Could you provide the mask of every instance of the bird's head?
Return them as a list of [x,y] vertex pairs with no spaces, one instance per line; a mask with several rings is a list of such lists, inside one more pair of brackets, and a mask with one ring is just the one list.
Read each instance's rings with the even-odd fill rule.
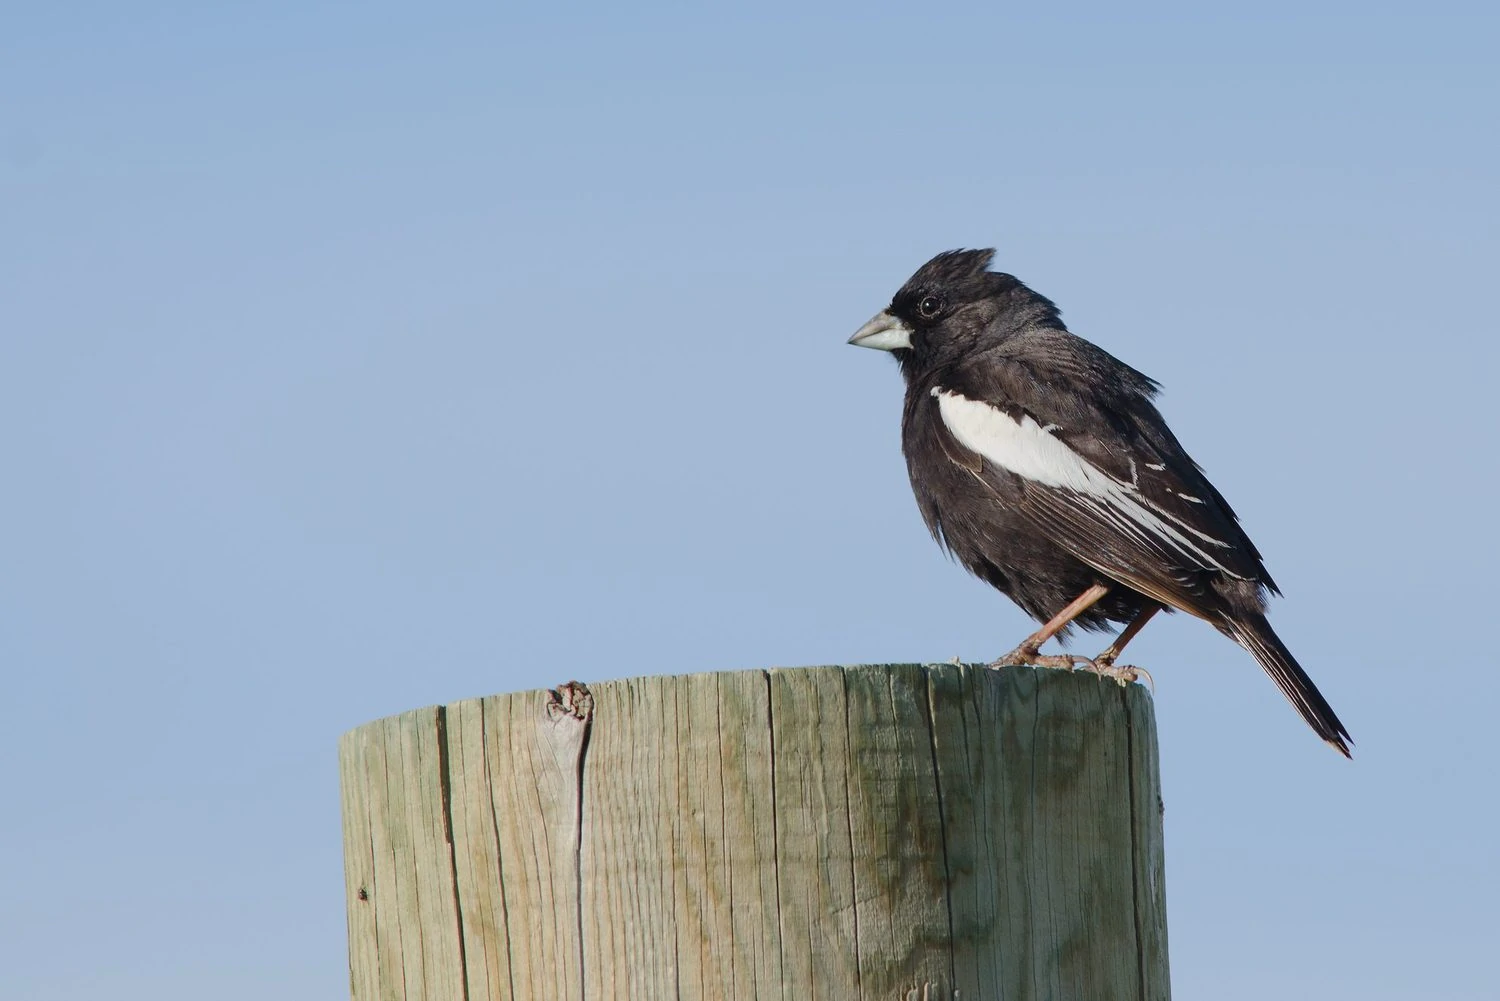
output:
[[982,346],[989,340],[1000,340],[1032,324],[1062,326],[1055,306],[1012,276],[987,270],[995,253],[994,249],[945,251],[924,264],[897,292],[888,307],[870,320],[849,339],[849,344],[893,352],[905,371],[921,370]]

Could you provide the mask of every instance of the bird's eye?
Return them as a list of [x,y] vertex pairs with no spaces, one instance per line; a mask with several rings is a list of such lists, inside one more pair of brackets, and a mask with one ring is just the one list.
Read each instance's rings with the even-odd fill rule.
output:
[[936,296],[929,295],[923,298],[918,305],[918,312],[925,318],[931,319],[935,317],[941,312],[943,305],[942,300]]

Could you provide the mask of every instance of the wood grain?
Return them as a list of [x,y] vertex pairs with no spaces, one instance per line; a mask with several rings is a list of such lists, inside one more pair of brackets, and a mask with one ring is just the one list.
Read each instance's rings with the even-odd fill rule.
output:
[[1157,748],[1149,694],[1083,674],[946,665],[880,665],[655,677],[485,698],[401,714],[350,731],[340,745],[352,996],[358,1000],[388,999],[830,999],[1155,1001],[1169,997]]

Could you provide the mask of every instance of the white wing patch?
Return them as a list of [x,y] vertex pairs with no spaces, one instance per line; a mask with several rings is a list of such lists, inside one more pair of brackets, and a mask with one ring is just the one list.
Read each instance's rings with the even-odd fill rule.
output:
[[[1198,565],[1216,569],[1238,579],[1245,579],[1224,567],[1199,542],[1223,549],[1231,548],[1228,544],[1204,534],[1141,495],[1136,483],[1119,480],[1090,463],[1052,434],[1056,425],[1040,426],[1027,414],[1018,421],[991,405],[936,387],[931,394],[937,398],[941,420],[959,443],[1013,474],[1042,485],[1071,492],[1072,499],[1120,531],[1155,547],[1165,545]],[[1202,503],[1201,499],[1184,496],[1188,501]]]

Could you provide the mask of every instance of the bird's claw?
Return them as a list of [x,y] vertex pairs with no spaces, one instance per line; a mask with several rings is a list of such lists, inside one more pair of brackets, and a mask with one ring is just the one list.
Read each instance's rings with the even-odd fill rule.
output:
[[1109,677],[1122,687],[1139,681],[1144,676],[1153,694],[1155,693],[1154,680],[1147,670],[1130,665],[1116,665],[1113,657],[1102,655],[1093,659],[1093,670],[1101,678]]
[[989,664],[990,669],[1014,666],[1026,666],[1074,671],[1083,668],[1093,672],[1101,679],[1110,678],[1122,687],[1145,679],[1154,695],[1155,689],[1154,680],[1147,670],[1130,665],[1116,665],[1114,656],[1102,654],[1094,658],[1071,654],[1044,655],[1033,649],[1023,645]]
[[1073,671],[1082,666],[1092,670],[1096,668],[1095,660],[1085,656],[1069,654],[1044,655],[1033,649],[1029,649],[1023,646],[999,658],[990,664],[991,669],[1009,666],[1029,666]]

